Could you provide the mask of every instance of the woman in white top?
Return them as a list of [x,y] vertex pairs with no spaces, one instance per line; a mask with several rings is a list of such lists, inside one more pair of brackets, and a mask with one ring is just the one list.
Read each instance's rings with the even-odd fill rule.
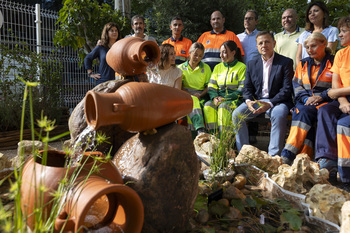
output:
[[158,63],[159,72],[160,78],[161,76],[160,84],[169,86],[174,87],[180,89],[182,88],[182,70],[176,67],[175,62],[175,51],[173,46],[169,44],[162,44],[160,47],[160,51],[161,55],[160,59]]
[[300,60],[308,56],[305,47],[303,46],[304,42],[309,35],[313,32],[321,32],[326,37],[328,42],[327,46],[332,50],[332,54],[334,54],[337,47],[338,41],[338,36],[339,32],[337,28],[330,26],[328,22],[329,16],[329,12],[325,4],[321,1],[317,1],[311,3],[308,7],[306,12],[305,21],[306,21],[305,30],[299,37],[296,41],[298,44],[298,48],[296,56],[296,64],[298,64]]

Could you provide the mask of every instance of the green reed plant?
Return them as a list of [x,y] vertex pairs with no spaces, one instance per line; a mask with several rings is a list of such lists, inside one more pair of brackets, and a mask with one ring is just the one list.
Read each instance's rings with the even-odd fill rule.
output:
[[[82,172],[87,161],[93,159],[93,165],[84,179],[79,185],[84,185],[90,176],[90,175],[99,171],[99,164],[106,162],[110,159],[109,155],[104,158],[92,156],[75,161],[69,158],[75,151],[66,150],[67,157],[66,160],[66,172],[59,181],[58,189],[53,192],[51,191],[52,200],[48,203],[44,203],[43,198],[45,193],[50,190],[41,183],[32,184],[39,190],[35,195],[35,206],[34,211],[30,216],[22,211],[21,191],[23,167],[25,162],[24,148],[19,153],[19,166],[14,168],[13,174],[0,181],[1,186],[7,179],[10,184],[10,196],[13,200],[14,206],[12,209],[6,209],[0,199],[0,232],[28,232],[26,222],[27,218],[33,215],[35,216],[35,220],[33,232],[53,232],[56,219],[65,205],[64,196],[76,183],[78,175]],[[26,104],[29,103],[30,115],[30,126],[32,134],[32,140],[34,141],[36,133],[43,142],[45,150],[40,154],[33,144],[32,151],[33,160],[41,162],[45,166],[48,158],[47,150],[49,142],[56,140],[69,134],[69,132],[50,138],[50,133],[55,127],[55,121],[48,120],[48,118],[41,113],[41,119],[36,121],[40,129],[39,133],[34,131],[34,111],[32,102],[33,98],[32,93],[32,88],[37,86],[40,82],[29,82],[19,77],[16,77],[24,83],[24,89],[22,105],[20,140],[23,140],[23,130],[25,122]],[[97,134],[96,146],[108,139],[104,134]],[[49,205],[53,205],[49,213],[45,212],[45,208]],[[76,167],[72,175],[69,175],[69,168],[71,168]],[[34,170],[38,168],[34,165]],[[68,218],[71,213],[68,213]]]
[[[210,165],[211,173],[214,179],[215,175],[221,171],[225,172],[226,171],[233,168],[233,164],[229,163],[229,159],[230,159],[234,156],[235,136],[237,131],[238,131],[242,121],[246,119],[246,115],[243,114],[238,116],[240,120],[236,125],[231,123],[230,127],[223,127],[221,131],[214,134],[220,139],[216,143],[212,141],[212,147],[213,145],[212,152],[210,158]],[[232,110],[234,110],[235,106],[231,105]],[[230,118],[225,120],[232,122]]]

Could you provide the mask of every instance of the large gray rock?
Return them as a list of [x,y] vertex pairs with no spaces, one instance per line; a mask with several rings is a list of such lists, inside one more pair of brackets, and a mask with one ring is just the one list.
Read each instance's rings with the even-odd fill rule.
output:
[[151,135],[146,135],[139,133],[128,140],[120,149],[113,160],[113,162],[118,168],[124,177],[124,182],[138,193],[144,205],[145,215],[145,220],[142,232],[148,233],[185,232],[189,219],[193,212],[194,203],[197,196],[199,167],[199,163],[195,153],[190,131],[182,126],[173,123],[156,129],[158,133]]
[[[111,144],[105,143],[98,146],[95,150],[100,151],[106,154],[109,152],[111,146],[113,146],[112,153],[113,155],[117,151],[120,146],[129,138],[135,134],[123,130],[117,125],[110,125],[108,126],[104,126],[98,129],[98,132],[102,132],[108,137]],[[75,139],[80,135],[87,126],[84,110],[85,98],[75,107],[70,117],[68,122],[70,133],[71,138],[71,142],[74,143]],[[112,93],[116,91],[119,87],[131,80],[111,80],[113,81],[108,81],[100,84],[93,88],[92,90],[99,93]],[[87,145],[83,142],[82,146]]]

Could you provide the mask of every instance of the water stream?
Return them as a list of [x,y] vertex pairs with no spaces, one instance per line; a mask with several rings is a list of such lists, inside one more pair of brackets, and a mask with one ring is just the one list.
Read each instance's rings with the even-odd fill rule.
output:
[[71,148],[73,153],[72,158],[72,162],[75,163],[80,161],[84,152],[86,151],[93,150],[95,146],[96,132],[93,128],[93,127],[88,125],[78,136],[74,141],[72,144]]
[[148,79],[149,83],[152,83],[161,84],[161,75],[160,77],[158,66],[153,64],[154,63],[150,63],[147,67],[147,71],[146,72]]

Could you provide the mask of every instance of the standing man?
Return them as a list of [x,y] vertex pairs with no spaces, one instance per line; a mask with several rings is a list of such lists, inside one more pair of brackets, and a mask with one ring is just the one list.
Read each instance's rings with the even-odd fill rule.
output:
[[153,41],[153,42],[157,43],[156,39],[145,34],[144,32],[145,26],[144,17],[139,15],[136,15],[132,17],[131,22],[132,25],[131,26],[134,32],[134,34],[126,36],[125,37],[125,38],[130,37],[139,37],[145,40]]
[[241,150],[242,146],[249,143],[249,138],[247,126],[245,121],[265,113],[271,118],[271,126],[270,141],[268,150],[268,154],[273,156],[279,154],[283,148],[284,144],[287,127],[287,117],[289,110],[293,105],[292,100],[292,89],[293,63],[292,59],[285,57],[274,52],[275,43],[273,34],[266,31],[258,32],[256,39],[258,51],[262,55],[258,58],[247,63],[246,76],[243,91],[243,98],[245,102],[235,109],[232,115],[233,124],[241,125],[236,135],[236,141],[237,149]]
[[170,28],[172,32],[172,36],[168,39],[163,42],[162,44],[168,43],[174,46],[176,58],[175,61],[176,65],[180,64],[184,62],[188,59],[189,55],[189,50],[192,44],[192,41],[182,36],[181,33],[184,27],[182,19],[179,16],[175,16],[171,21]]
[[237,35],[240,41],[244,51],[245,55],[243,59],[244,63],[246,64],[251,60],[256,59],[259,55],[259,53],[256,44],[256,36],[259,31],[256,28],[256,27],[258,23],[258,15],[256,11],[254,10],[248,10],[245,15],[244,20],[244,26],[245,30],[244,32]]
[[275,51],[276,52],[284,56],[291,58],[293,61],[293,68],[295,69],[297,64],[295,64],[296,53],[297,51],[298,45],[296,41],[296,40],[304,30],[304,28],[300,28],[297,24],[298,17],[297,12],[293,9],[286,9],[282,15],[282,25],[284,29],[285,30],[281,32],[276,34],[275,37],[276,42]]
[[241,44],[238,38],[235,33],[224,28],[225,19],[220,11],[214,11],[211,16],[210,22],[212,27],[212,31],[204,32],[199,38],[197,42],[202,43],[205,48],[204,56],[202,61],[209,65],[212,71],[214,69],[215,65],[221,62],[220,53],[220,48],[223,43],[229,40],[234,41],[240,49],[242,56],[244,56],[244,52],[242,48]]
[[[244,20],[244,26],[245,30],[244,32],[237,35],[242,45],[245,55],[243,58],[243,62],[246,64],[251,60],[255,59],[260,56],[256,45],[256,36],[259,31],[256,28],[256,27],[258,23],[258,15],[256,11],[254,10],[248,10],[245,15]],[[249,137],[249,142],[254,145],[257,141],[256,137],[258,133],[259,122],[250,122],[248,123]]]

